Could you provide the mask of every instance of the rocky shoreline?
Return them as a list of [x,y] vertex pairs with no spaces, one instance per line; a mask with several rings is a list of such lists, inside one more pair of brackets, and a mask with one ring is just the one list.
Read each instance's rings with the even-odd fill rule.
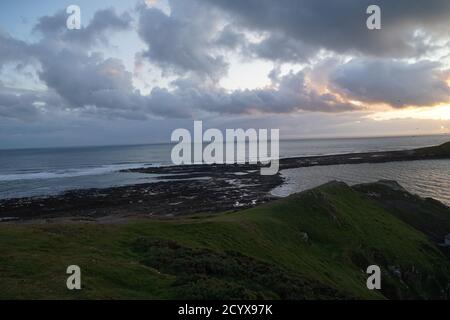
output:
[[[279,173],[273,176],[261,176],[259,165],[200,165],[147,168],[128,170],[130,172],[161,174],[159,182],[101,189],[74,190],[53,197],[13,199],[0,201],[0,223],[66,221],[94,221],[115,222],[133,217],[170,218],[175,216],[202,213],[207,214],[244,209],[274,200],[275,198],[269,192],[283,183],[283,179]],[[294,168],[342,164],[372,163],[437,159],[450,159],[450,142],[440,146],[413,150],[346,154],[336,155],[290,158],[280,160],[280,170]]]
[[240,167],[238,171],[223,168],[209,171],[203,170],[196,171],[191,169],[175,175],[162,177],[166,181],[102,189],[73,190],[59,195],[40,198],[33,198],[13,199],[0,201],[0,222],[9,223],[36,221],[46,222],[88,221],[103,221],[107,222],[125,220],[131,217],[148,217],[171,218],[175,216],[202,213],[214,213],[244,209],[276,199],[269,194],[272,189],[280,185],[282,181],[280,174],[272,176],[261,176],[258,170],[246,170]]
[[450,159],[450,141],[439,146],[409,150],[376,152],[356,153],[333,155],[322,156],[300,157],[284,159],[280,160],[280,170],[303,167],[318,166],[330,165],[349,164],[374,163],[380,163],[404,161],[431,160]]

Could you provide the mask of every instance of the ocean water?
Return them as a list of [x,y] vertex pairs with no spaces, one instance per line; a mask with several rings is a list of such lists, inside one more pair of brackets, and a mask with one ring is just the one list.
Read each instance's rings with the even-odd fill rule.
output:
[[285,197],[293,193],[313,188],[333,180],[343,181],[351,185],[377,181],[382,179],[387,180],[394,180],[399,183],[407,190],[422,197],[431,197],[444,203],[450,207],[450,160],[427,160],[423,161],[412,161],[369,164],[338,165],[315,167],[290,169],[282,171],[282,175],[286,178],[286,183],[272,191],[273,195]]
[[[0,199],[53,195],[69,190],[89,188],[99,188],[157,181],[155,175],[119,172],[124,169],[155,166],[171,165],[171,157],[172,144],[156,144],[154,145],[120,146],[44,149],[0,150]],[[442,161],[439,165],[434,162],[426,162],[421,166],[416,162],[408,162],[364,167],[360,165],[352,165],[350,169],[343,169],[337,166],[314,168],[307,172],[302,169],[293,169],[283,173],[289,176],[287,186],[274,192],[284,195],[326,182],[330,180],[339,179],[350,182],[373,181],[386,177],[396,178],[395,172],[401,172],[397,179],[406,183],[412,190],[427,196],[433,196],[442,199],[447,199],[440,194],[448,194],[449,187],[443,182],[450,180],[449,161]],[[290,140],[280,142],[280,158],[288,157],[376,151],[399,150],[435,145],[450,141],[450,135],[433,136],[376,138],[328,139]],[[434,186],[426,181],[427,173],[439,178],[439,183]],[[435,169],[430,172],[430,166]]]

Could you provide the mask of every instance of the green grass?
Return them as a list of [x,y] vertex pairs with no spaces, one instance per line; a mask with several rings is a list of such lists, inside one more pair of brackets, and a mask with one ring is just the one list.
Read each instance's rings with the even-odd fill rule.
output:
[[450,141],[438,146],[436,146],[428,147],[414,150],[416,154],[419,154],[431,155],[440,156],[446,156],[446,157],[450,156]]
[[[369,194],[378,195],[372,198],[388,212],[397,217],[401,220],[421,231],[436,243],[442,243],[446,235],[450,233],[450,211],[448,207],[441,203],[431,198],[423,199],[415,195],[410,194],[404,190],[401,186],[396,187],[396,182],[381,181],[380,182],[360,185],[353,187],[357,190]],[[394,184],[394,189],[390,188],[386,188],[386,184]]]
[[[450,262],[424,234],[399,219],[364,194],[342,184],[333,183],[250,210],[213,216],[200,216],[171,220],[137,220],[118,225],[97,224],[35,225],[0,225],[0,299],[232,299],[336,299],[445,298],[443,291],[450,281]],[[66,267],[73,264],[82,268],[83,290],[76,292],[66,290]],[[382,269],[382,291],[369,291],[366,287],[366,267],[377,263]],[[394,267],[402,271],[401,280],[393,273]]]

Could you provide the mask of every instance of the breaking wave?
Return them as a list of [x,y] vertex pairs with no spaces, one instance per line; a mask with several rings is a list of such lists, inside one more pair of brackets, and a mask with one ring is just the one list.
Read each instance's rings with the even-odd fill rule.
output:
[[31,180],[39,180],[52,179],[69,178],[87,176],[101,175],[120,171],[124,170],[141,168],[146,167],[150,167],[153,165],[145,164],[127,164],[107,165],[96,167],[86,168],[68,169],[48,171],[36,172],[31,172],[10,174],[6,174],[0,175],[0,181],[8,181]]

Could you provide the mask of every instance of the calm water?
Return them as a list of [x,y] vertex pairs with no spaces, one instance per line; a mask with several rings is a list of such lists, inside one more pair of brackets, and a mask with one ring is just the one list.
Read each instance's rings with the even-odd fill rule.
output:
[[309,189],[334,180],[344,181],[351,185],[362,183],[373,182],[381,179],[394,180],[398,182],[409,191],[423,197],[432,197],[450,206],[450,160],[427,160],[425,161],[415,161],[372,164],[338,165],[317,167],[290,169],[282,171],[282,175],[287,178],[285,184],[273,190],[273,194],[279,196],[286,196],[293,193]]
[[[99,147],[52,149],[0,150],[0,199],[30,196],[42,196],[54,194],[73,189],[107,187],[149,182],[155,181],[155,175],[149,175],[118,172],[123,169],[153,166],[171,165],[170,157],[172,146],[168,144],[154,145]],[[286,157],[333,154],[355,152],[407,149],[440,144],[450,140],[450,136],[441,136],[380,138],[301,140],[283,141],[280,144],[280,157]],[[334,166],[320,169],[305,176],[298,178],[302,183],[295,183],[296,179],[294,173],[289,185],[291,191],[284,189],[278,192],[285,194],[301,190],[307,186],[312,186],[343,176],[342,180],[359,182],[362,176],[372,181],[388,176],[395,178],[388,173],[397,170],[383,171],[389,169],[390,164],[386,164],[384,168],[373,169],[373,164],[359,172],[355,169],[342,171]],[[416,163],[402,163],[402,174],[398,179],[410,180],[409,185],[416,186],[423,185],[423,181],[413,180],[420,176],[424,177],[431,172],[426,163],[421,167]],[[444,180],[449,181],[449,163],[444,161],[439,166],[434,167],[433,176],[442,176]],[[431,187],[427,185],[420,189],[424,192],[428,191],[428,196],[448,192],[435,186]],[[291,174],[290,170],[284,174]],[[302,175],[306,171],[299,171]],[[308,179],[308,183],[303,182]]]

